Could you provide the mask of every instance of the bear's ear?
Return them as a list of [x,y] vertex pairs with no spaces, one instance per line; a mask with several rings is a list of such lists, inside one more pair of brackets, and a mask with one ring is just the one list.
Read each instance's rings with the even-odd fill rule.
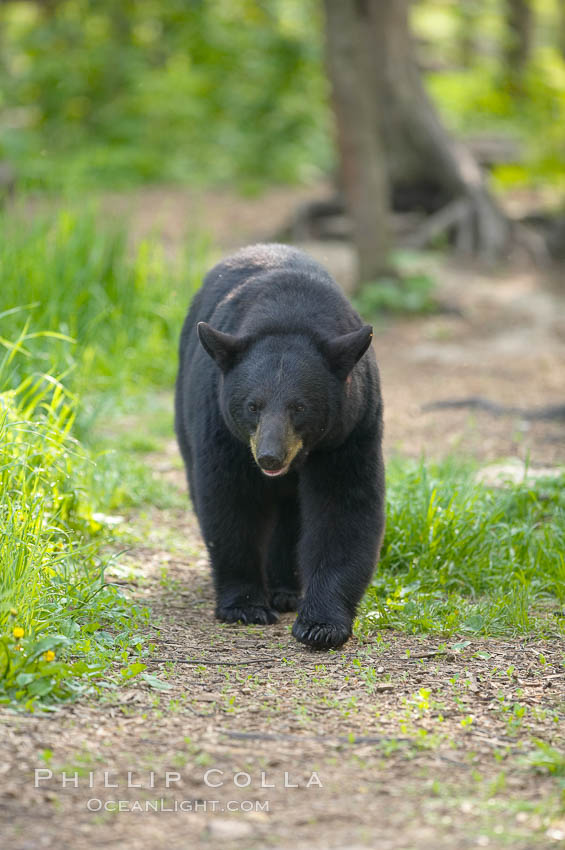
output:
[[356,331],[349,333],[326,342],[323,347],[323,352],[333,373],[341,379],[345,380],[355,365],[370,346],[373,335],[373,328],[368,324]]
[[244,338],[238,337],[218,331],[205,322],[199,322],[197,325],[197,330],[200,342],[207,353],[212,357],[223,372],[227,372],[233,365],[237,356],[247,347],[248,341]]

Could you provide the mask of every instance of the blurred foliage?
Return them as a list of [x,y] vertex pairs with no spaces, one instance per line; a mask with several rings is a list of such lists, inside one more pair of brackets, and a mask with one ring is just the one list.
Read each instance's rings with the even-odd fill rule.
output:
[[[122,0],[21,0],[0,4],[0,159],[14,164],[22,188],[121,186],[157,180],[195,184],[233,183],[250,192],[270,183],[307,180],[333,168],[334,156],[327,83],[323,62],[322,0]],[[558,0],[533,0],[534,24],[531,55],[518,89],[504,58],[508,36],[503,0],[419,0],[413,4],[413,24],[430,90],[449,126],[457,132],[507,134],[524,142],[524,160],[495,169],[495,177],[502,188],[518,184],[565,182],[565,24]]]
[[524,146],[521,161],[497,165],[493,170],[494,183],[501,189],[519,186],[546,185],[562,192],[565,188],[565,52],[563,11],[560,12],[558,0],[532,0],[533,22],[530,56],[523,75],[517,80],[517,70],[505,64],[504,47],[508,35],[505,31],[504,3],[499,0],[468,0],[458,3],[432,0],[415,4],[413,24],[420,43],[420,54],[429,72],[426,76],[427,85],[448,127],[460,135],[470,136],[494,134],[517,140]]
[[365,284],[358,295],[353,300],[354,305],[361,315],[374,322],[382,315],[391,313],[416,315],[437,312],[440,307],[434,295],[435,283],[434,279],[427,274],[422,273],[402,274],[397,278],[384,278]]
[[463,71],[442,72],[430,76],[429,84],[432,95],[439,104],[445,121],[454,131],[465,134],[495,133],[522,141],[524,145],[523,158],[518,162],[502,163],[494,167],[493,174],[496,183],[502,188],[548,183],[553,183],[561,190],[565,188],[565,63],[552,47],[539,50],[527,70],[523,84],[523,92],[518,101],[512,92],[512,88],[495,65]]
[[15,162],[25,184],[58,187],[65,184],[126,183],[156,180],[193,182],[235,180],[251,189],[265,181],[291,181],[311,176],[314,170],[327,167],[332,157],[326,103],[326,83],[321,60],[320,13],[316,0],[217,0],[212,4],[199,0],[122,0],[54,0],[42,3],[2,3],[0,14],[2,49],[0,64],[0,157]]

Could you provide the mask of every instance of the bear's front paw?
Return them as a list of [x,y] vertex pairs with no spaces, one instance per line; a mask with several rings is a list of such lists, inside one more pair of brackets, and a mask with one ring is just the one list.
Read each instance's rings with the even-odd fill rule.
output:
[[343,624],[335,624],[324,622],[314,622],[303,619],[299,616],[296,620],[293,626],[292,631],[293,636],[300,642],[314,649],[327,649],[336,648],[342,645],[348,640],[351,635],[351,626]]
[[295,591],[281,588],[272,591],[270,598],[270,606],[278,612],[283,612],[296,611],[300,600],[300,594]]
[[239,605],[218,605],[216,609],[216,617],[221,621],[230,623],[239,622],[246,624],[256,624],[265,625],[274,624],[278,619],[277,612],[268,607],[261,605]]

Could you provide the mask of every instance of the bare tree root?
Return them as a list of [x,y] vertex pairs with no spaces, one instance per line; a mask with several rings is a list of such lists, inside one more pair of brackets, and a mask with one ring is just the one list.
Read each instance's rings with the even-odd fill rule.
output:
[[459,198],[448,203],[437,212],[427,217],[423,223],[407,240],[408,244],[415,249],[422,249],[441,236],[448,233],[454,228],[461,229],[469,215],[468,204],[466,198]]
[[548,266],[552,261],[552,257],[550,247],[546,238],[540,233],[533,228],[521,222],[515,222],[513,226],[513,244],[524,251],[525,253],[536,266],[541,267]]
[[443,235],[453,240],[456,252],[462,255],[473,256],[488,262],[493,262],[509,251],[513,238],[513,227],[482,187],[470,187],[464,195],[451,201],[438,211],[427,218],[408,240],[411,247],[422,249]]
[[[482,187],[466,187],[465,193],[451,200],[438,210],[423,217],[417,213],[402,212],[393,216],[394,221],[392,229],[401,243],[416,250],[424,249],[443,237],[452,244],[455,253],[460,256],[492,262],[517,251],[527,256],[535,266],[544,267],[551,263],[551,251],[544,234],[526,222],[512,221],[506,218]],[[352,237],[352,223],[346,212],[343,199],[338,195],[324,199],[319,199],[301,204],[285,224],[273,237],[279,240],[304,241],[310,239],[349,241]]]

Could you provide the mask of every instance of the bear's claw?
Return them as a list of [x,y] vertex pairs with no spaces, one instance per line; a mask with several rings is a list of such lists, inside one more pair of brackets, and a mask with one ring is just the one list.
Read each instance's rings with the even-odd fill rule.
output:
[[278,621],[278,617],[277,612],[266,606],[256,605],[239,606],[235,605],[233,606],[219,606],[216,610],[216,617],[221,621],[230,623],[241,622],[245,624],[255,624],[266,625],[273,624]]
[[340,647],[348,640],[351,635],[351,628],[347,626],[328,623],[302,621],[299,616],[295,622],[292,629],[292,634],[298,641],[314,649],[327,649]]

